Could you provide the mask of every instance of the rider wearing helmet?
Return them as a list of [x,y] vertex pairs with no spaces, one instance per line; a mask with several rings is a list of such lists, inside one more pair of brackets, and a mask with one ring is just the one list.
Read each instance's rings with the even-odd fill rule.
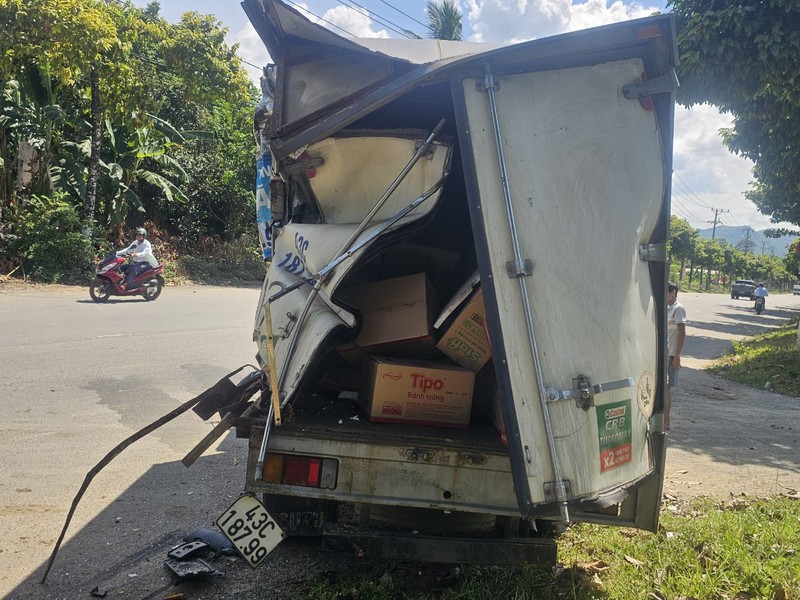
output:
[[146,238],[147,232],[144,228],[140,227],[135,230],[136,235],[136,239],[126,248],[117,252],[118,256],[130,255],[132,262],[126,269],[126,279],[123,287],[128,287],[135,277],[149,268],[157,266],[158,263],[153,254],[151,244]]
[[768,292],[764,284],[765,283],[759,283],[753,294],[755,300],[757,304],[759,298],[761,298],[763,303],[762,307],[765,309],[766,307],[765,299],[768,294]]

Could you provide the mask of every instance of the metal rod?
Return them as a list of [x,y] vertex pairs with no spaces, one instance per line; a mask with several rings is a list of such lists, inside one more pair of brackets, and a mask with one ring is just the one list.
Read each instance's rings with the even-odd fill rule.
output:
[[280,291],[269,297],[268,302],[271,303],[306,284],[313,286],[318,278],[326,275],[342,262],[351,256],[356,252],[395,224],[402,218],[411,212],[418,206],[439,190],[449,174],[449,172],[445,172],[441,179],[425,192],[385,222],[368,236],[362,239],[356,244],[353,245],[344,252],[336,257],[320,270],[317,276],[304,279],[284,288]]
[[561,517],[566,524],[570,521],[564,484],[554,436],[545,386],[532,317],[532,307],[526,283],[524,261],[520,247],[513,207],[507,172],[495,92],[495,82],[488,62],[485,67],[484,86],[488,94],[492,121],[502,182],[503,193],[513,247],[515,271],[526,315],[527,330],[543,418],[553,474],[555,481],[555,491]]
[[449,174],[449,172],[445,172],[441,179],[425,192],[385,222],[366,237],[350,247],[343,253],[333,260],[320,271],[319,275],[324,276],[333,269],[360,249],[398,222],[398,221],[411,212],[431,196],[438,191]]
[[268,440],[271,428],[273,417],[273,406],[270,402],[266,421],[257,463],[255,468],[254,477],[254,481],[260,481],[262,478]]
[[274,414],[274,421],[276,427],[281,425],[280,401],[279,392],[277,385],[278,374],[276,366],[276,362],[272,321],[271,312],[269,302],[265,302],[263,306],[265,317],[265,331],[267,338],[266,342],[268,353],[268,368],[270,383],[272,403]]
[[[439,134],[443,128],[446,120],[442,118],[425,141],[418,149],[402,171],[394,180],[365,217],[353,233],[334,256],[340,256],[348,250],[366,228],[371,220],[379,211],[391,195],[423,155],[427,153],[433,141]],[[278,390],[282,389],[288,371],[288,367],[297,345],[303,325],[312,304],[328,277],[333,271],[328,271],[325,275],[318,277],[295,324],[294,333],[290,340],[278,381]],[[284,406],[289,400],[288,394],[280,406]]]

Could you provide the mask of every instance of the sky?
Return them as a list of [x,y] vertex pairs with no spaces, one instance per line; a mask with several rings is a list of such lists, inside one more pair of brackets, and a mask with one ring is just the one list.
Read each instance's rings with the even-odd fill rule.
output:
[[[710,106],[696,106],[689,110],[676,106],[673,166],[673,190],[672,213],[687,220],[696,229],[710,228],[716,214],[720,225],[749,226],[756,230],[777,227],[743,196],[752,178],[752,162],[732,154],[723,146],[718,131],[730,126],[731,118]],[[458,0],[463,16],[463,40],[499,43],[514,43],[649,15],[657,11],[666,12],[665,3],[658,0],[585,0],[579,3],[568,0]],[[425,38],[425,0],[285,0],[290,6],[341,35],[351,34],[357,37],[402,37],[400,33],[405,28]],[[257,82],[261,66],[269,61],[265,48],[248,21],[239,3],[228,0],[161,0],[161,15],[171,22],[177,22],[183,12],[192,10],[204,14],[213,14],[228,30],[228,42],[239,44],[240,54],[253,78]],[[135,5],[146,6],[148,0],[135,0]]]

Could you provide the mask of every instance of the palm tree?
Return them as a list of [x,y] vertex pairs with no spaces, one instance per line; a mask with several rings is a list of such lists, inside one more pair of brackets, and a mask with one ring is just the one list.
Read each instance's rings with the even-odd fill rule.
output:
[[456,0],[443,0],[437,3],[430,1],[428,2],[426,8],[428,20],[428,34],[430,38],[437,39],[459,41],[462,39],[462,14]]

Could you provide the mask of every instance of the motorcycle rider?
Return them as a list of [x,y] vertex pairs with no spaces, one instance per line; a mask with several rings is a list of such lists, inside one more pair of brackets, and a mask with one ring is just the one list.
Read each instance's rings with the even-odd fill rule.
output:
[[158,263],[152,252],[152,244],[146,239],[147,231],[142,227],[135,229],[136,239],[126,248],[116,252],[117,256],[121,256],[130,255],[132,262],[124,268],[126,277],[121,289],[127,289],[136,276],[152,267],[156,267]]
[[759,298],[761,298],[762,302],[762,309],[766,309],[765,297],[768,296],[768,292],[763,283],[759,283],[753,294],[757,305]]

